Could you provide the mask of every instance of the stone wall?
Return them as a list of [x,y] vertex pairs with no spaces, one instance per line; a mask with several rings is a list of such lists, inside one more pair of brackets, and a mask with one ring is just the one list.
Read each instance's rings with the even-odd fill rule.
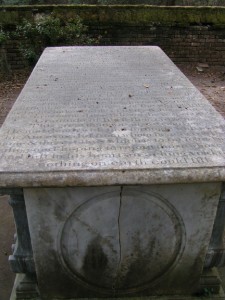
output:
[[216,29],[211,26],[203,25],[199,26],[194,26],[185,27],[149,26],[129,27],[124,28],[119,26],[108,31],[108,39],[105,37],[106,44],[119,45],[159,45],[173,61],[182,63],[195,62],[203,62],[215,65],[225,65],[225,34],[224,29]]
[[[50,6],[4,6],[0,7],[0,19],[3,27],[10,30],[14,30],[16,25],[21,22],[24,18],[32,21],[39,15],[46,15],[52,13],[56,16],[63,18],[70,18],[79,15],[88,26],[91,34],[102,35],[101,45],[158,45],[172,58],[174,62],[206,62],[210,64],[221,65],[225,65],[225,7],[161,7],[141,5],[137,6],[121,6],[110,6],[72,5],[74,6],[52,5]],[[9,62],[13,68],[21,68],[24,64],[18,53],[17,40],[6,44],[8,58]]]

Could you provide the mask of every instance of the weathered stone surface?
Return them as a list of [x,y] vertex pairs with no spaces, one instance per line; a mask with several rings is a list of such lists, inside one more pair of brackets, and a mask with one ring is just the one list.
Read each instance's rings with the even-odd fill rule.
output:
[[0,186],[58,186],[124,184],[139,184],[208,181],[220,181],[225,179],[225,121],[158,47],[65,47],[60,48],[49,48],[44,53],[0,131]]
[[171,185],[91,187],[57,188],[32,188],[24,190],[29,223],[40,292],[43,299],[72,299],[78,297],[101,297],[105,295],[109,297],[127,295],[191,295],[198,291],[200,278],[210,238],[221,189],[221,183],[201,183],[197,184],[177,184]]

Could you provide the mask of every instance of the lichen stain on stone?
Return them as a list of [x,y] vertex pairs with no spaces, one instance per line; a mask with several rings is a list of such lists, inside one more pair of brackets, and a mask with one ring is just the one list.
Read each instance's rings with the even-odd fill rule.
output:
[[143,290],[147,288],[148,284],[158,278],[165,273],[167,267],[162,266],[154,267],[155,262],[154,257],[157,256],[157,243],[156,239],[152,239],[144,250],[141,244],[140,237],[136,236],[134,238],[133,251],[123,257],[121,263],[118,267],[115,279],[115,270],[110,269],[110,262],[101,245],[101,238],[97,237],[90,242],[88,246],[83,261],[82,272],[86,281],[108,291],[112,288],[112,294],[118,296],[124,294],[128,294],[132,289],[132,292],[138,292],[143,286]]
[[134,237],[133,252],[128,255],[122,258],[121,266],[119,271],[118,269],[117,282],[116,289],[118,290],[118,294],[120,289],[135,289],[137,286],[138,290],[141,286],[151,282],[154,276],[152,273],[151,265],[152,265],[156,262],[152,258],[155,252],[156,248],[156,240],[155,238],[149,241],[145,251],[141,246],[141,242],[138,234]]
[[110,272],[108,264],[108,258],[106,254],[104,252],[101,246],[101,238],[99,237],[95,237],[89,244],[86,250],[85,257],[84,255],[82,270],[84,274],[84,276],[87,280],[88,281],[92,283],[94,282],[98,282],[98,285],[102,287],[108,286],[107,279],[108,278],[107,274],[110,274]]

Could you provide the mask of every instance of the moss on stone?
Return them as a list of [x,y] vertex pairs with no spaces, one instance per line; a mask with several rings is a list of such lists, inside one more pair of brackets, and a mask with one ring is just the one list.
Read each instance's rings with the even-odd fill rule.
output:
[[157,25],[178,26],[184,26],[197,24],[223,26],[225,23],[225,7],[176,7],[160,6],[138,5],[40,5],[30,6],[0,6],[0,19],[2,24],[4,25],[18,24],[21,20],[26,19],[32,20],[36,14],[41,13],[50,14],[48,13],[53,13],[57,16],[65,18],[71,18],[75,15],[79,15],[83,19],[84,23],[91,24],[101,24],[128,25],[133,26],[157,24]]

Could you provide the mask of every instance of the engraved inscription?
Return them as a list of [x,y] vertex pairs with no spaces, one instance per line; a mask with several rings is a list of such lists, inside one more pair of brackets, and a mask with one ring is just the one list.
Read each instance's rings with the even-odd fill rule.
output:
[[[0,167],[2,171],[32,171],[100,169],[143,169],[168,168],[212,167],[225,165],[225,144],[224,140],[225,124],[222,118],[174,65],[169,60],[162,52],[148,50],[144,47],[130,49],[129,53],[122,49],[116,48],[110,51],[104,48],[86,48],[82,49],[60,48],[46,51],[8,117],[0,132]],[[70,63],[64,65],[65,60]],[[43,72],[43,68],[49,71]]]

